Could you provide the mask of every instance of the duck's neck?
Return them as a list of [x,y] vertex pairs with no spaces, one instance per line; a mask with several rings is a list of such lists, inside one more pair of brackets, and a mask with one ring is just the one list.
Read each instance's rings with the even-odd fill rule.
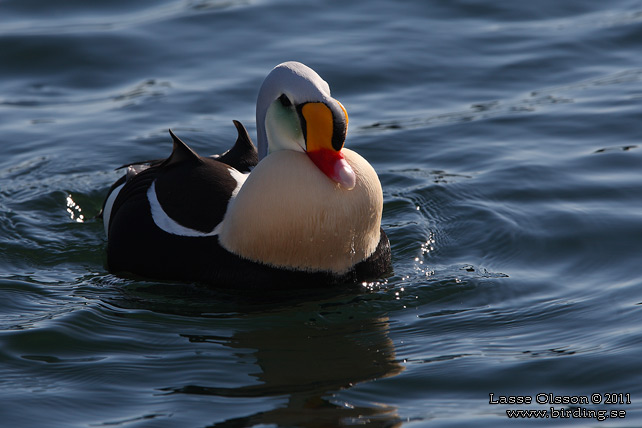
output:
[[268,141],[266,129],[265,124],[265,120],[268,106],[257,103],[256,116],[257,141],[259,161],[263,159],[268,153]]

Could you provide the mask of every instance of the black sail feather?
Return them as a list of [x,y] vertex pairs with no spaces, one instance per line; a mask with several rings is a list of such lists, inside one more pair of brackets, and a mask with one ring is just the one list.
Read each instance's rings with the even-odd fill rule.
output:
[[173,149],[172,153],[161,165],[161,167],[165,167],[174,164],[187,161],[198,162],[201,160],[201,157],[193,150],[173,133],[171,129],[168,129],[173,141]]
[[233,147],[226,153],[215,159],[226,164],[231,166],[241,172],[246,173],[250,171],[258,162],[258,153],[246,129],[241,122],[235,120],[233,121],[238,133],[237,139]]

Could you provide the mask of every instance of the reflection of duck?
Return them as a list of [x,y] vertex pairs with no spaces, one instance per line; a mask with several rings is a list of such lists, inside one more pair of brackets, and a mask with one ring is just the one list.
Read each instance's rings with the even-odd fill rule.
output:
[[372,405],[349,406],[345,403],[333,404],[327,397],[340,390],[356,384],[399,374],[404,369],[396,360],[394,345],[388,336],[388,318],[376,318],[357,321],[353,320],[333,322],[327,328],[312,321],[305,323],[290,323],[249,331],[238,331],[231,338],[185,335],[189,340],[197,344],[211,342],[234,348],[234,355],[247,355],[239,350],[256,350],[251,354],[262,371],[255,376],[262,383],[235,388],[219,387],[214,384],[175,386],[164,390],[173,393],[192,394],[234,398],[287,397],[287,404],[274,409],[220,422],[211,426],[252,426],[261,425],[315,427],[338,426],[354,426],[369,420],[368,426],[392,427],[401,425],[396,408],[380,402]]
[[260,90],[257,105],[258,156],[243,126],[236,121],[239,137],[233,149],[218,158],[201,157],[175,136],[173,153],[166,160],[128,165],[128,174],[113,185],[105,202],[103,216],[108,237],[107,254],[109,270],[120,272],[130,272],[149,277],[203,281],[231,287],[273,285],[283,287],[335,284],[376,279],[390,271],[390,245],[380,226],[383,201],[381,186],[374,169],[357,153],[343,148],[348,122],[347,113],[341,104],[331,97],[328,85],[311,69],[300,63],[289,62],[277,66],[267,77]]

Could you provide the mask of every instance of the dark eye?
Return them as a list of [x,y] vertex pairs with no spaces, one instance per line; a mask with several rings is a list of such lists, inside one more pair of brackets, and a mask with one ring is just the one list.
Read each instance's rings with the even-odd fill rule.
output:
[[284,107],[290,107],[292,104],[289,98],[284,94],[282,94],[279,98],[279,100]]

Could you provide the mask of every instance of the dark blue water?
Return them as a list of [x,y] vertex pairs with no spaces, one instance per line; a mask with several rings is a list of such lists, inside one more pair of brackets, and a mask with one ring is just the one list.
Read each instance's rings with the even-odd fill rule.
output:
[[[413,1],[297,2],[288,0],[78,1],[6,0],[0,3],[0,421],[9,427],[407,426],[642,426],[642,5],[635,1]],[[169,127],[203,154],[225,151],[236,136],[231,119],[241,120],[254,135],[254,106],[259,85],[272,67],[285,60],[303,61],[326,79],[351,116],[347,146],[365,156],[380,174],[385,198],[383,225],[392,241],[395,274],[386,281],[365,286],[362,293],[251,296],[207,293],[187,285],[118,278],[104,269],[104,226],[94,218],[121,163],[165,156],[170,152]],[[506,410],[548,410],[544,421],[510,419]],[[531,397],[531,405],[489,404],[491,394]],[[538,394],[587,398],[590,404],[550,404]],[[607,404],[608,393],[622,394],[624,403]],[[612,412],[615,417],[599,422],[597,411]]]

